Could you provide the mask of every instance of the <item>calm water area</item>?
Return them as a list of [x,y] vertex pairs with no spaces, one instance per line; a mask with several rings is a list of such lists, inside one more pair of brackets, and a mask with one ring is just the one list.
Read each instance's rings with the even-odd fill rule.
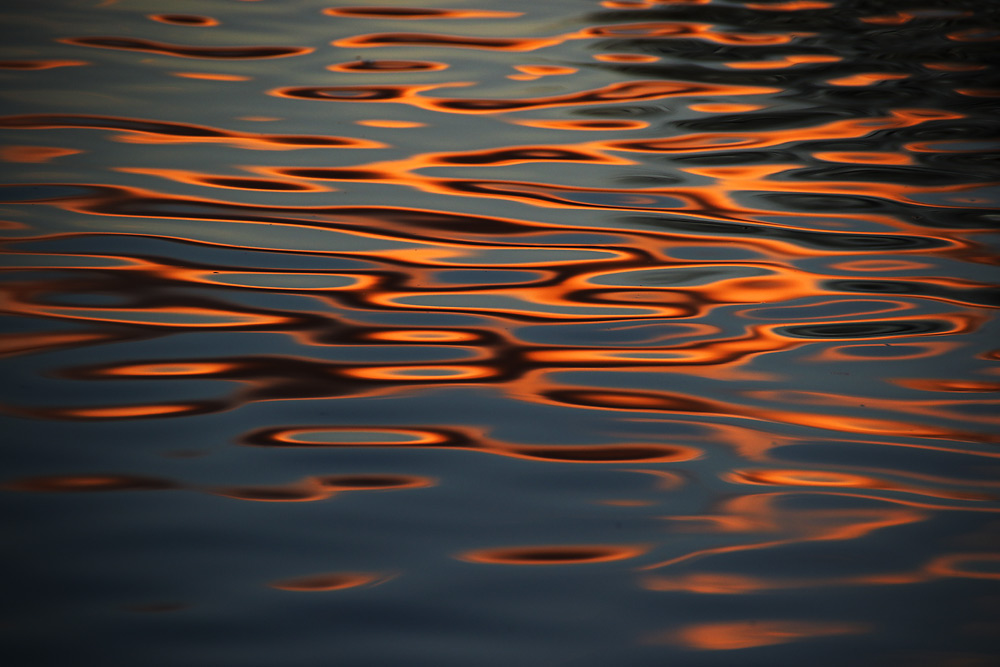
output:
[[0,48],[0,378],[0,502],[5,521],[2,644],[12,666],[140,667],[992,667],[1000,663],[1000,149],[1000,2],[986,0],[446,0],[427,6],[408,0],[340,6],[313,0],[43,0],[3,3]]

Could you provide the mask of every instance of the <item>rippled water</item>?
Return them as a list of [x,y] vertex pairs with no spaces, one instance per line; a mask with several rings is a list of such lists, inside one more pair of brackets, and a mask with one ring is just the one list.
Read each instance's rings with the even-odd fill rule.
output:
[[984,0],[560,0],[337,7],[302,1],[47,0],[6,7],[2,63],[0,230],[5,246],[3,511],[10,518],[5,629],[31,664],[175,667],[454,666],[991,666],[1000,657],[1000,449],[997,223],[1000,4]]

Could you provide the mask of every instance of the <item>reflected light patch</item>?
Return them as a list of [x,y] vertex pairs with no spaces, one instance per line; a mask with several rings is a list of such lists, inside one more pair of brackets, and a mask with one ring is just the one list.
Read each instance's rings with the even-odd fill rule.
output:
[[1000,553],[974,553],[949,554],[935,559],[926,566],[926,570],[935,575],[947,577],[956,577],[978,579],[1000,580]]
[[592,57],[596,60],[604,62],[623,63],[649,63],[656,62],[661,59],[657,56],[637,54],[597,54]]
[[910,260],[859,260],[853,261],[839,262],[831,265],[831,268],[847,272],[866,271],[907,271],[927,269],[933,268],[933,265],[929,263]]
[[0,160],[13,163],[45,163],[60,157],[82,153],[82,150],[55,147],[35,146],[5,146],[0,148]]
[[650,123],[642,121],[620,120],[589,120],[585,121],[571,120],[538,120],[512,119],[508,121],[514,124],[529,127],[548,129],[575,131],[631,130],[648,128]]
[[482,337],[472,332],[441,330],[416,330],[395,330],[370,332],[365,337],[370,340],[379,340],[397,342],[465,342],[477,340]]
[[469,10],[446,9],[388,6],[377,6],[373,7],[336,7],[323,9],[322,13],[331,16],[338,16],[362,18],[419,20],[424,19],[460,19],[483,18],[515,18],[523,15],[523,12],[509,11],[483,10],[479,9]]
[[722,594],[726,595],[750,593],[774,587],[769,584],[748,576],[733,574],[705,573],[695,573],[679,577],[649,576],[643,578],[640,585],[646,590],[662,592],[670,592],[679,591],[703,594]]
[[860,624],[817,622],[786,620],[756,620],[724,623],[708,623],[689,626],[651,638],[653,643],[670,643],[694,650],[735,650],[782,644],[812,638],[861,633],[868,631],[867,627]]
[[744,6],[748,8],[763,11],[787,11],[785,12],[825,9],[833,7],[834,3],[821,0],[790,0],[786,2],[770,3],[748,3]]
[[516,565],[561,565],[606,562],[635,558],[647,552],[650,547],[645,545],[631,546],[593,545],[579,546],[543,546],[488,549],[466,552],[457,556],[459,560],[477,563]]
[[351,475],[330,475],[309,477],[309,481],[318,485],[325,489],[337,491],[379,490],[392,490],[401,489],[424,488],[435,486],[437,482],[430,478],[411,475],[369,474],[355,474]]
[[697,104],[691,104],[688,108],[695,111],[709,113],[734,113],[754,111],[766,108],[765,105],[729,103],[701,103]]
[[219,22],[213,18],[199,15],[181,14],[152,14],[147,17],[151,20],[164,23],[177,25],[206,27],[219,25]]
[[270,434],[268,438],[276,444],[282,444],[302,446],[358,446],[373,445],[390,446],[395,445],[408,446],[439,445],[446,442],[447,438],[440,433],[410,429],[390,429],[315,428],[311,429],[289,429]]
[[661,445],[639,445],[623,444],[621,445],[568,445],[552,446],[504,445],[503,449],[511,454],[520,458],[558,462],[592,463],[676,462],[699,459],[703,454],[700,450],[688,447]]
[[74,418],[107,419],[123,419],[141,417],[151,417],[173,415],[180,415],[191,412],[200,411],[204,407],[200,404],[158,404],[156,405],[127,406],[96,408],[69,408],[58,411],[59,416]]
[[878,73],[861,73],[855,75],[834,79],[828,80],[827,83],[832,85],[839,86],[856,87],[874,85],[885,81],[905,79],[910,76],[906,74]]
[[902,153],[880,152],[869,151],[871,152],[821,152],[813,153],[813,157],[825,161],[855,164],[909,165],[913,163],[913,159],[908,155]]
[[91,492],[171,489],[178,487],[175,483],[161,478],[127,475],[80,475],[78,476],[55,476],[35,477],[17,480],[0,485],[4,490],[35,492]]
[[323,573],[275,581],[268,584],[269,587],[281,590],[300,592],[320,592],[378,585],[392,579],[396,575],[390,575],[379,573]]
[[172,72],[171,75],[182,78],[215,81],[249,81],[253,78],[248,76],[228,74],[212,73],[184,72]]
[[90,65],[91,63],[87,61],[75,60],[2,60],[0,63],[0,70],[43,70],[71,66],[81,66]]
[[448,381],[476,379],[494,376],[498,374],[498,370],[483,366],[421,366],[373,367],[344,369],[339,372],[349,376],[373,380],[398,381]]
[[327,70],[338,72],[387,73],[408,72],[418,72],[441,71],[450,67],[447,63],[431,61],[399,60],[370,60],[366,59],[333,64],[326,67]]
[[98,375],[117,376],[194,376],[224,373],[238,368],[235,364],[219,362],[186,362],[173,364],[166,363],[160,364],[139,364],[115,367],[99,371]]
[[412,121],[392,120],[359,120],[354,123],[362,126],[395,129],[406,129],[410,128],[427,127],[426,123]]

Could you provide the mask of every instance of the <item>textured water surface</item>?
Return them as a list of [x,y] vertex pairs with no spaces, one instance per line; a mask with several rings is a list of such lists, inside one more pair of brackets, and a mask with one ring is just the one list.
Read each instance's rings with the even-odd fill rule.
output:
[[0,73],[0,232],[3,244],[3,462],[0,497],[9,522],[3,631],[29,664],[173,667],[455,666],[725,667],[882,665],[988,667],[1000,659],[1000,345],[997,234],[1000,5],[986,0],[566,0],[337,6],[304,0],[46,0],[5,7]]

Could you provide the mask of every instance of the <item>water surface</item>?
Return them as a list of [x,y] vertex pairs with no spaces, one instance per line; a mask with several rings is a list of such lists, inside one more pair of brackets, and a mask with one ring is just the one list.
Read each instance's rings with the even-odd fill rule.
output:
[[4,631],[34,665],[309,667],[320,665],[739,667],[810,665],[990,666],[1000,654],[1000,469],[997,220],[1000,5],[966,0],[575,0],[333,6],[309,1],[48,0],[3,11],[9,35],[0,58],[4,315],[3,502],[10,522]]

